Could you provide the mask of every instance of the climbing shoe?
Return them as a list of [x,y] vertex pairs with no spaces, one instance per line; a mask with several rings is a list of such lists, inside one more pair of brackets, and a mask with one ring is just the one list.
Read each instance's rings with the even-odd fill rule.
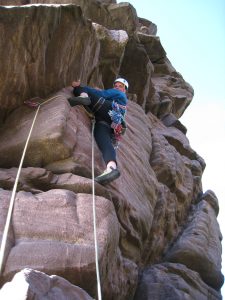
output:
[[107,184],[118,178],[120,175],[120,173],[118,169],[115,169],[111,167],[111,170],[105,170],[102,174],[95,178],[95,181],[103,185]]
[[80,96],[76,97],[72,96],[74,97],[70,97],[68,100],[71,106],[82,105],[87,106],[85,105],[90,105],[91,103],[91,101],[89,97]]

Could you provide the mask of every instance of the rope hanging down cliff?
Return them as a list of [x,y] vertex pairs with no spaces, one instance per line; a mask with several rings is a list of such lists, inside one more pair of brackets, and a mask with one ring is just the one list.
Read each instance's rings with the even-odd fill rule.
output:
[[7,239],[10,223],[13,210],[13,208],[15,200],[16,191],[22,166],[27,148],[30,138],[34,125],[35,122],[40,108],[40,105],[39,105],[34,117],[28,136],[22,155],[17,173],[10,200],[7,216],[5,225],[3,233],[1,245],[0,250],[0,275],[2,275],[3,265],[4,258]]
[[95,194],[95,183],[94,164],[94,133],[95,123],[95,119],[96,118],[92,117],[92,194],[93,212],[93,218],[94,234],[95,252],[95,260],[96,268],[97,284],[98,300],[100,300],[102,299],[101,292],[101,287],[99,270],[98,257],[98,248],[97,239],[96,220],[96,213]]
[[[37,108],[30,130],[26,141],[20,162],[15,181],[13,188],[8,211],[5,225],[3,233],[1,245],[0,250],[0,276],[2,275],[3,269],[3,264],[5,255],[5,251],[6,245],[9,229],[11,219],[15,200],[16,192],[19,179],[23,163],[27,149],[37,116],[41,106],[54,99],[61,95],[57,95],[52,97],[41,103],[30,100],[23,102],[28,106],[33,108]],[[95,120],[92,116],[92,191],[93,213],[94,239],[95,249],[95,259],[96,267],[97,285],[98,299],[100,300],[102,299],[101,292],[101,288],[99,271],[98,258],[98,246],[97,242],[96,219],[96,213],[95,194],[95,190],[94,159],[94,134]]]
[[15,199],[17,187],[21,171],[23,163],[27,149],[28,145],[34,126],[37,116],[41,106],[42,105],[60,96],[58,95],[48,99],[44,102],[42,103],[30,101],[25,101],[25,104],[29,105],[31,107],[37,107],[37,109],[30,129],[24,148],[20,162],[16,177],[11,196],[8,211],[5,225],[3,233],[1,245],[0,250],[0,275],[2,275],[3,268],[3,264],[5,253],[6,244],[8,235],[9,228],[13,210]]

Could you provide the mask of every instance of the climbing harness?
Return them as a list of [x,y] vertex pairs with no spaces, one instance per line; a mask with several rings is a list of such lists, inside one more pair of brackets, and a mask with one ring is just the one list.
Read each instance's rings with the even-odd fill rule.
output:
[[[38,97],[28,100],[24,101],[24,105],[25,104],[32,108],[37,108],[30,130],[28,135],[22,155],[17,173],[11,197],[5,226],[3,233],[1,245],[0,250],[0,276],[2,275],[4,258],[7,239],[11,219],[14,205],[16,192],[19,179],[24,159],[27,149],[28,145],[33,129],[37,116],[41,106],[54,99],[62,95],[57,95],[52,97],[41,103],[40,100],[43,100]],[[96,210],[95,193],[95,189],[94,158],[94,137],[95,119],[93,115],[88,111],[87,112],[92,121],[92,191],[93,213],[94,239],[95,251],[95,260],[96,268],[97,284],[98,300],[102,300],[101,289],[100,277],[99,273],[98,254],[97,232],[96,227]]]
[[96,102],[92,108],[92,112],[95,113],[102,107],[105,102],[105,98],[101,97],[100,97],[97,102]]

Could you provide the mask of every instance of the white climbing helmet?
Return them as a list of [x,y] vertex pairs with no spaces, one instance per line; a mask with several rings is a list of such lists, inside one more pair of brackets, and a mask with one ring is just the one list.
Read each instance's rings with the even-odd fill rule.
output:
[[114,85],[116,82],[120,82],[125,85],[126,89],[128,90],[129,85],[127,80],[126,80],[123,78],[118,78],[114,81]]

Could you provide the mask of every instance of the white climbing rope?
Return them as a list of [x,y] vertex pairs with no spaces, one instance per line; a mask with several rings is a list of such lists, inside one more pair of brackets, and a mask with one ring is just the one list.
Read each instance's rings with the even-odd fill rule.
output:
[[28,136],[22,155],[17,173],[15,181],[13,188],[12,194],[10,200],[6,222],[5,227],[3,233],[1,246],[0,251],[0,276],[2,273],[3,264],[4,258],[5,250],[7,239],[10,223],[14,205],[16,192],[17,187],[19,178],[21,171],[22,166],[26,152],[27,148],[30,138],[36,119],[40,108],[40,105],[39,105],[36,111],[30,130]]
[[[22,167],[25,156],[30,138],[32,133],[37,116],[41,106],[46,103],[62,95],[57,95],[48,99],[42,103],[37,103],[37,109],[30,129],[25,145],[22,155],[14,184],[9,206],[7,215],[6,222],[3,233],[1,245],[0,250],[0,276],[2,275],[6,244],[9,230],[10,223],[12,215],[15,199],[17,187]],[[102,300],[101,289],[100,277],[99,273],[98,254],[97,232],[96,227],[96,214],[95,191],[95,184],[94,177],[95,179],[94,168],[94,136],[95,120],[96,119],[92,118],[92,188],[93,210],[93,216],[94,234],[95,256],[96,272],[97,280],[97,284],[98,300]]]
[[101,287],[99,271],[98,256],[98,246],[97,239],[96,220],[96,211],[95,192],[95,184],[94,177],[95,179],[94,168],[94,136],[95,120],[96,119],[92,118],[92,194],[93,212],[93,218],[94,236],[95,254],[96,273],[97,280],[97,284],[98,300],[101,300],[102,298],[101,291]]
[[11,196],[8,211],[5,225],[3,233],[1,245],[0,250],[0,276],[2,275],[5,252],[6,245],[9,229],[12,214],[14,205],[17,187],[22,167],[24,159],[27,149],[28,145],[35,122],[39,111],[41,106],[46,103],[55,98],[60,96],[61,95],[57,95],[48,99],[42,103],[38,103],[36,112],[26,141],[24,148],[20,162],[16,177]]

